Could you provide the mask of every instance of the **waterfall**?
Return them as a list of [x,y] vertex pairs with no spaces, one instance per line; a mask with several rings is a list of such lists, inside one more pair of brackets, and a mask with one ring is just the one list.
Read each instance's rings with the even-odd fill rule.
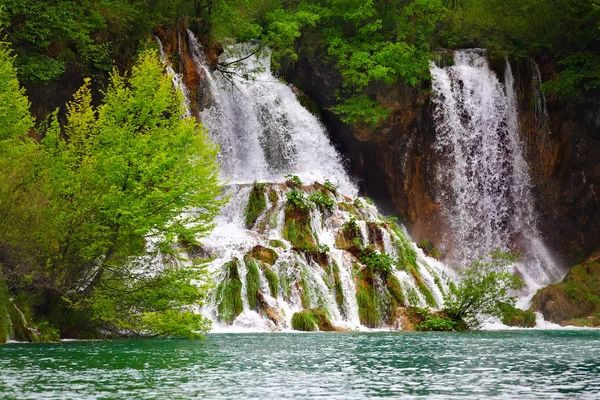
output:
[[440,188],[439,200],[453,229],[453,250],[452,262],[467,264],[479,255],[497,248],[522,252],[522,261],[515,267],[524,277],[530,292],[561,277],[562,273],[557,267],[541,239],[536,226],[536,218],[528,169],[522,151],[523,146],[519,138],[519,128],[514,90],[514,80],[510,64],[506,62],[505,80],[503,84],[489,67],[484,50],[480,49],[455,51],[455,62],[453,66],[443,67],[431,66],[436,141],[435,148],[440,160],[437,177]]
[[[286,174],[293,173],[306,182],[323,181],[327,179],[338,185],[343,192],[354,195],[357,191],[345,171],[340,157],[331,144],[324,128],[317,118],[300,104],[290,86],[279,81],[270,73],[270,57],[268,53],[251,57],[239,63],[232,64],[230,68],[239,68],[228,76],[218,72],[213,75],[209,72],[200,56],[194,57],[197,67],[205,71],[211,90],[211,105],[201,112],[200,118],[207,127],[213,140],[221,146],[222,179],[234,183],[246,183],[255,181],[282,182]],[[245,45],[237,45],[226,49],[221,62],[230,63],[237,59],[236,55],[251,53],[254,49]],[[201,47],[192,33],[188,32],[193,54],[203,54]],[[251,79],[244,79],[245,71],[255,71]]]
[[[410,305],[440,307],[450,282],[455,279],[453,271],[438,261],[425,255],[409,238],[401,227],[381,216],[375,207],[357,196],[357,189],[345,171],[341,157],[333,147],[321,122],[300,104],[290,85],[283,83],[270,73],[269,53],[256,54],[228,67],[232,73],[211,72],[207,66],[202,47],[192,33],[188,32],[189,49],[197,72],[203,79],[201,90],[209,99],[197,107],[200,118],[212,138],[220,147],[221,176],[229,200],[215,221],[215,228],[189,256],[212,257],[208,267],[216,283],[206,304],[199,311],[212,320],[214,329],[286,330],[291,328],[294,313],[309,309],[321,309],[338,329],[388,328],[401,325],[396,316],[398,307]],[[378,254],[387,254],[397,262],[392,271],[383,273],[365,268],[359,260],[362,249],[368,249]],[[255,51],[252,46],[239,45],[226,49],[220,60],[223,65]],[[294,193],[301,197],[307,208],[295,208],[288,205],[287,197]],[[293,182],[285,177],[290,174],[298,177],[303,183]],[[248,216],[251,206],[258,208],[256,215]],[[246,71],[253,71],[253,79],[245,79]],[[173,75],[176,87],[178,75]]]

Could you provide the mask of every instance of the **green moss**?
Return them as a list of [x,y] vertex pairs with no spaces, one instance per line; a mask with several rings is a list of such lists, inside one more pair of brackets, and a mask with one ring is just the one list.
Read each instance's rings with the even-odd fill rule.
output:
[[359,213],[356,209],[356,207],[353,203],[343,202],[339,202],[337,205],[340,210],[343,210],[347,212],[356,217],[359,217]]
[[270,188],[268,193],[268,197],[271,204],[274,206],[276,205],[279,199],[279,196],[276,191],[272,188]]
[[312,296],[311,295],[311,286],[309,283],[308,272],[305,266],[302,266],[301,273],[301,278],[299,282],[301,290],[300,291],[301,301],[303,308],[307,309],[310,308]]
[[266,208],[265,186],[262,184],[255,183],[250,193],[247,205],[245,209],[245,221],[247,229],[251,229],[260,215]]
[[334,262],[329,266],[333,279],[336,302],[340,311],[344,310],[344,301],[345,301],[342,282],[340,276],[340,272],[337,263]]
[[422,295],[425,299],[426,303],[431,307],[437,307],[437,303],[432,293],[423,280],[420,273],[419,269],[416,265],[409,265],[409,269],[410,273],[415,281],[417,288]]
[[315,243],[310,226],[310,212],[306,209],[297,209],[286,207],[285,214],[285,222],[284,224],[283,235],[286,240],[290,241],[295,248],[301,249],[305,249],[311,246],[315,246]]
[[293,314],[291,323],[294,330],[303,331],[317,331],[317,326],[316,322],[313,318],[312,314],[307,309],[301,312],[297,312]]
[[378,305],[379,305],[379,297],[373,285],[373,273],[367,269],[362,269],[357,276],[357,291],[356,296],[360,321],[362,325],[372,328],[379,326],[381,320],[381,316]]
[[286,244],[283,241],[279,240],[270,240],[269,242],[269,246],[276,248],[280,248],[285,249],[287,248]]
[[239,273],[239,260],[235,260],[227,263],[223,266],[225,276],[223,280],[219,285],[217,289],[217,298],[218,304],[217,306],[219,319],[230,324],[243,310],[243,304],[241,295],[242,285]]
[[264,247],[259,245],[252,248],[246,255],[255,259],[263,262],[269,265],[273,265],[277,261],[278,257],[277,253],[272,249]]
[[500,309],[502,313],[502,321],[505,325],[519,327],[535,327],[536,323],[536,317],[534,312],[530,311],[521,310],[517,308],[510,304],[505,303],[500,305]]
[[539,290],[533,298],[531,311],[541,311],[546,320],[564,325],[573,320],[590,318],[596,313],[600,312],[600,250],[591,256],[582,263],[572,268],[561,283],[551,285]]
[[246,276],[246,286],[247,298],[249,305],[250,309],[257,310],[259,302],[258,299],[258,292],[260,289],[260,274],[258,266],[256,261],[252,258],[246,256],[244,259],[246,266],[247,271]]
[[392,301],[391,307],[393,313],[397,307],[405,306],[405,299],[401,283],[396,276],[392,274],[388,274],[386,278],[386,285]]
[[290,265],[286,263],[280,264],[278,274],[279,284],[281,291],[282,296],[285,301],[289,301],[291,297],[292,287],[292,279],[290,275],[289,270]]
[[413,287],[408,287],[406,292],[407,300],[407,304],[410,306],[417,306],[419,303],[419,299],[418,295],[416,291]]
[[272,269],[268,267],[263,265],[262,268],[261,268],[263,272],[268,283],[270,292],[272,297],[277,298],[278,296],[278,289],[279,281],[278,276]]
[[294,330],[305,331],[314,331],[318,329],[321,331],[334,331],[337,329],[332,325],[327,313],[322,309],[318,308],[314,308],[301,311],[294,314],[292,318],[292,327]]
[[328,288],[334,292],[335,296],[336,303],[341,313],[344,314],[344,303],[345,299],[343,291],[343,286],[341,281],[339,268],[336,262],[334,260],[332,263],[325,266],[324,269],[326,273],[326,277],[325,282]]

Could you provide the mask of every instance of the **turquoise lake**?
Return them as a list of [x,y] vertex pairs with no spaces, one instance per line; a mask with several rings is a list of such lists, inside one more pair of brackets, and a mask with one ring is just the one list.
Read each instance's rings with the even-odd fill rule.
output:
[[600,330],[515,331],[460,333],[371,332],[367,333],[301,333],[209,334],[203,341],[158,340],[75,342],[40,344],[11,343],[0,347],[0,399],[201,399],[243,399],[320,398],[353,399],[385,397],[394,398],[465,398],[548,399],[553,398],[600,399]]

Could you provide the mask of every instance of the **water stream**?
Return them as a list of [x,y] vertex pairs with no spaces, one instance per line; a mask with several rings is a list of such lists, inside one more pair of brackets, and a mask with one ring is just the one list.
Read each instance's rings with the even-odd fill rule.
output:
[[[483,254],[497,248],[507,251],[519,251],[523,257],[517,268],[527,283],[529,293],[562,277],[563,273],[557,266],[543,242],[537,229],[537,217],[534,206],[529,169],[523,155],[523,145],[520,139],[513,76],[510,63],[506,63],[503,83],[490,68],[483,49],[469,49],[455,52],[454,65],[442,68],[432,65],[434,115],[436,123],[436,150],[440,159],[437,181],[440,188],[439,200],[442,204],[453,229],[453,254],[450,261],[463,265]],[[539,106],[540,113],[544,113],[544,106]]]

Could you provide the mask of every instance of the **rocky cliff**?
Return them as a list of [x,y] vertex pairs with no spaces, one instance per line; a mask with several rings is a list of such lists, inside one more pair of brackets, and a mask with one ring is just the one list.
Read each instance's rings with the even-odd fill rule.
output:
[[[361,179],[361,188],[364,194],[374,198],[386,211],[398,214],[415,240],[427,239],[446,256],[453,247],[450,223],[444,216],[443,206],[437,201],[441,189],[434,179],[439,160],[433,149],[435,134],[430,87],[412,88],[401,85],[369,88],[370,92],[379,102],[393,110],[389,118],[375,129],[342,123],[338,117],[327,110],[334,102],[334,91],[341,79],[321,62],[322,58],[317,53],[300,59],[293,72],[293,81],[317,103],[322,111],[322,118],[334,140],[349,161],[351,172]],[[541,75],[531,60],[511,62],[515,77],[515,88],[521,139],[532,182],[534,201],[542,237],[548,243],[560,265],[572,265],[600,245],[600,201],[598,191],[600,180],[600,96],[589,97],[583,100],[566,102],[549,96],[545,107],[543,95],[539,88],[539,77],[543,81],[552,78],[556,68],[549,59],[538,59]],[[502,80],[505,66],[504,60],[491,60],[491,66]]]

